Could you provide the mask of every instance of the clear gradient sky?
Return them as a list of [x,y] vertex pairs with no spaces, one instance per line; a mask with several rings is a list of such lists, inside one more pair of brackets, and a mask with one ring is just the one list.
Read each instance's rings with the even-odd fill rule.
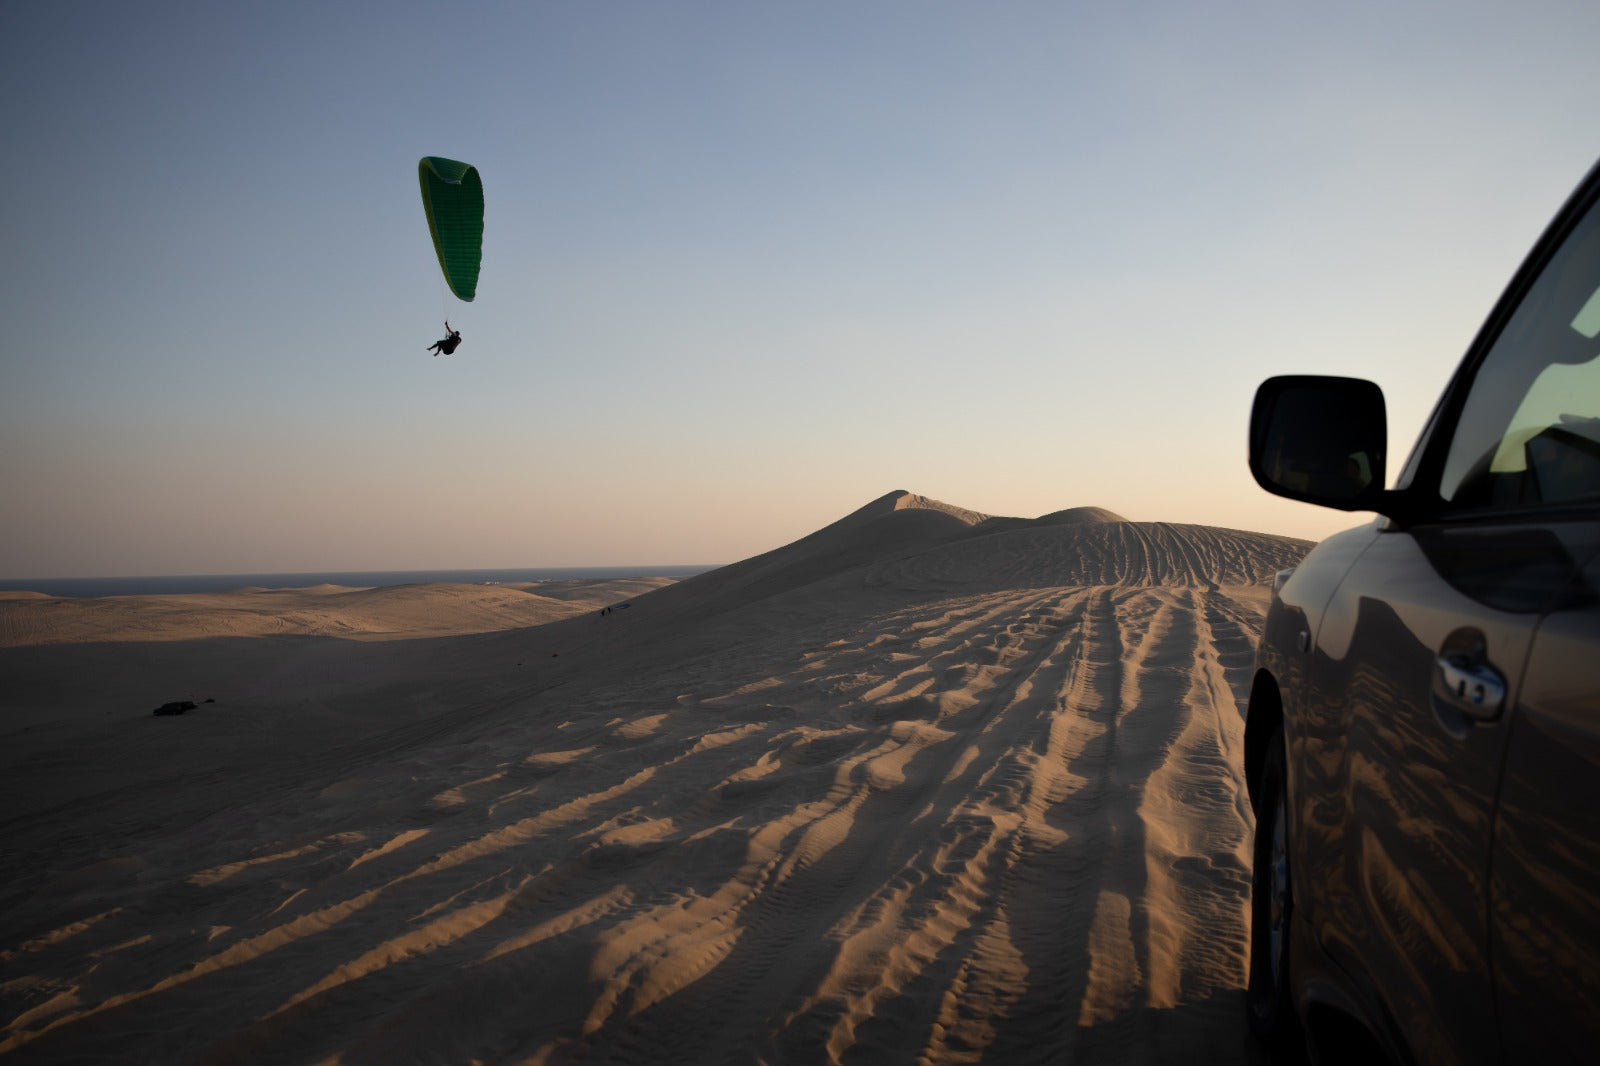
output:
[[[1140,520],[1195,522],[1317,538],[1361,519],[1268,498],[1247,476],[1243,437],[1254,386],[1276,372],[1333,372],[1373,378],[1387,391],[1397,464],[1510,273],[1600,151],[1600,5],[1591,0],[1165,3],[851,2],[188,3],[55,0],[0,8],[0,127],[5,134],[0,372],[0,577],[729,562],[789,542],[898,487],[989,513],[1028,517],[1091,504]],[[478,300],[460,305],[439,281],[414,174],[427,153],[476,163],[486,184],[487,226]],[[429,357],[446,313],[466,338],[455,357]]]

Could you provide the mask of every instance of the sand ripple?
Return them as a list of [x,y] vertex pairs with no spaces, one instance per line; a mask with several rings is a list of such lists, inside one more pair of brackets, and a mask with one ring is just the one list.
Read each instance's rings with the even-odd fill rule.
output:
[[[634,609],[451,646],[471,687],[402,709],[393,690],[353,683],[339,698],[393,709],[393,719],[352,718],[268,765],[212,765],[235,779],[187,796],[161,777],[122,779],[114,794],[85,785],[50,810],[2,824],[22,850],[5,859],[0,934],[0,1052],[19,1062],[82,1058],[275,1062],[1241,1062],[1253,1053],[1242,1027],[1250,825],[1242,778],[1242,703],[1267,580],[1303,546],[1250,533],[1118,522],[1113,516],[965,535],[943,523],[905,552],[878,551],[831,568],[808,549],[739,574],[708,575],[636,600]],[[29,754],[83,775],[68,751],[34,745]],[[949,508],[933,517],[981,530],[986,517]],[[149,732],[144,717],[100,728]]]

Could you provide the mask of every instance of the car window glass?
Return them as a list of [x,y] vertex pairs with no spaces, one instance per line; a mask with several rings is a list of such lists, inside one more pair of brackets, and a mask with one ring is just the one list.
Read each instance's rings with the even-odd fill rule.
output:
[[1476,374],[1451,442],[1440,486],[1441,498],[1467,508],[1567,503],[1600,498],[1600,211],[1592,207],[1551,259],[1508,322]]

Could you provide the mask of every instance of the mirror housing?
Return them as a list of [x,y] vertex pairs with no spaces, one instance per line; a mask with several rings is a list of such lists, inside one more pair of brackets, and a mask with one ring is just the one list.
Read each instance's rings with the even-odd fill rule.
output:
[[1250,422],[1249,459],[1251,472],[1260,487],[1279,496],[1346,511],[1376,511],[1390,514],[1393,494],[1385,492],[1386,410],[1382,389],[1368,380],[1317,376],[1281,376],[1269,379],[1257,389]]

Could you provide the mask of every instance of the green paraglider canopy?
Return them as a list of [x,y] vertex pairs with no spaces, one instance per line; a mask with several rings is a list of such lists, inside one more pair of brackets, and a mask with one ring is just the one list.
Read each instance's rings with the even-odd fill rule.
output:
[[474,299],[480,269],[484,210],[483,187],[476,168],[468,164],[440,157],[428,156],[419,161],[419,177],[422,198],[437,256],[449,288],[459,299],[469,302]]

